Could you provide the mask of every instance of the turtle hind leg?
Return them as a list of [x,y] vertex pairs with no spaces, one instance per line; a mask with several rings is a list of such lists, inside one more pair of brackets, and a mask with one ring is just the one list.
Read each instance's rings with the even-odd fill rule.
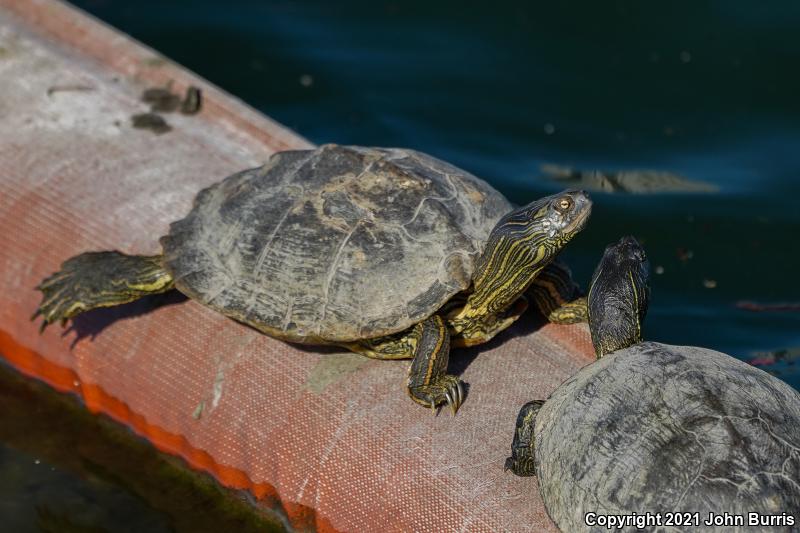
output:
[[419,404],[432,409],[435,414],[439,405],[448,404],[454,416],[465,398],[461,381],[455,376],[446,374],[450,349],[450,335],[445,321],[439,315],[433,315],[406,331],[393,335],[350,343],[343,345],[352,351],[375,359],[412,359],[407,385],[408,393],[412,400]]
[[51,323],[59,321],[63,324],[68,320],[79,314],[94,308],[115,306],[133,301],[147,295],[165,292],[173,288],[173,279],[161,264],[161,256],[140,256],[128,255],[113,251],[83,253],[69,259],[61,265],[61,270],[42,281],[36,288],[42,292],[43,298],[32,318],[43,316],[42,330]]

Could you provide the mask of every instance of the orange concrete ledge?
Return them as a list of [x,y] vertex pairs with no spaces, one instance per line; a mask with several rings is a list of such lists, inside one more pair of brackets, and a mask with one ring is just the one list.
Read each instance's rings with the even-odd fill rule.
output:
[[[545,397],[564,379],[593,359],[586,327],[536,326],[527,318],[487,346],[452,353],[451,365],[469,385],[469,394],[457,417],[435,416],[413,404],[403,391],[407,362],[377,362],[349,354],[300,349],[263,336],[190,301],[156,297],[118,308],[86,313],[66,333],[53,326],[42,335],[28,319],[40,299],[33,287],[68,257],[86,250],[118,249],[131,253],[158,253],[157,239],[172,221],[185,215],[197,190],[233,172],[261,164],[272,152],[309,143],[203,80],[69,6],[52,0],[0,1],[0,355],[23,372],[81,397],[91,411],[108,414],[168,453],[181,456],[194,468],[208,471],[227,487],[247,489],[266,504],[283,508],[295,528],[325,531],[553,531],[533,481],[503,473],[517,411],[526,400]],[[192,84],[204,89],[204,107],[199,115],[164,114],[173,130],[162,135],[131,127],[131,116],[149,110],[139,97],[145,88],[169,84],[178,91]]]

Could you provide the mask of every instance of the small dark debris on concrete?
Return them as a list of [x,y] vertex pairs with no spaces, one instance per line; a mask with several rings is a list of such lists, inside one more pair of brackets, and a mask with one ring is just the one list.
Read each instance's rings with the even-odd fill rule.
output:
[[180,110],[181,113],[189,115],[198,113],[202,106],[202,92],[197,86],[189,86],[182,100],[179,95],[172,92],[169,87],[158,87],[147,89],[142,93],[141,101],[150,104],[151,112],[156,113],[168,113]]
[[93,87],[88,85],[62,85],[52,86],[47,89],[47,95],[51,97],[54,93],[61,92],[69,92],[92,91],[97,90]]
[[164,118],[157,114],[153,113],[143,113],[131,116],[133,127],[139,129],[148,129],[157,134],[162,134],[171,131],[172,127],[168,124]]
[[147,89],[142,93],[141,100],[150,105],[150,112],[132,116],[133,127],[141,129],[148,129],[158,134],[163,134],[173,129],[159,113],[170,113],[179,109],[182,114],[190,115],[198,113],[202,106],[202,92],[197,86],[188,86],[183,100],[168,87],[156,87]]
[[178,108],[181,102],[179,96],[173,93],[167,88],[151,88],[144,91],[141,98],[142,101],[149,104],[152,112],[173,112]]
[[195,86],[188,86],[185,96],[181,105],[181,113],[191,115],[198,113],[202,107],[202,93],[201,89]]

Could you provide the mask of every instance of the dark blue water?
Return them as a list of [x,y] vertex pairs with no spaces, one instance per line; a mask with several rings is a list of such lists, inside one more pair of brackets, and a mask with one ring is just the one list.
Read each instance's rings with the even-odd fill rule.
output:
[[[738,300],[800,301],[798,236],[800,229],[800,70],[800,5],[796,2],[699,1],[661,3],[617,2],[382,2],[194,1],[190,2],[79,0],[77,4],[192,69],[313,141],[413,147],[446,159],[490,181],[517,204],[561,188],[539,177],[538,166],[545,162],[606,169],[654,168],[717,184],[720,193],[643,196],[594,195],[597,205],[590,225],[565,252],[579,280],[587,280],[605,245],[630,232],[644,242],[653,265],[664,268],[653,280],[653,300],[645,331],[648,338],[672,343],[704,345],[750,360],[754,352],[800,346],[800,313],[754,313],[733,307]],[[800,373],[789,363],[767,368],[798,387]]]

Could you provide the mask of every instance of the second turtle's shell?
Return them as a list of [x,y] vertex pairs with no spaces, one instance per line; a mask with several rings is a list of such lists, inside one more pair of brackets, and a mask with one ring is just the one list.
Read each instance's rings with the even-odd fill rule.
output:
[[[610,354],[584,368],[557,388],[538,413],[535,424],[535,461],[542,499],[555,523],[564,531],[609,531],[604,525],[587,526],[585,513],[624,515],[651,513],[687,513],[663,531],[693,531],[698,516],[700,526],[710,513],[745,515],[745,527],[701,527],[702,531],[788,531],[796,528],[747,527],[747,514],[775,515],[800,514],[800,394],[783,381],[726,354],[703,348],[644,342]],[[632,525],[623,531],[636,531]]]
[[169,234],[161,239],[166,266],[180,291],[214,309],[276,337],[297,342],[341,342],[386,335],[406,329],[435,312],[449,297],[469,287],[476,260],[497,220],[512,209],[508,201],[487,183],[436,158],[409,150],[326,145],[314,150],[288,151],[275,154],[265,166],[237,173],[199,192],[189,215],[171,225]]

